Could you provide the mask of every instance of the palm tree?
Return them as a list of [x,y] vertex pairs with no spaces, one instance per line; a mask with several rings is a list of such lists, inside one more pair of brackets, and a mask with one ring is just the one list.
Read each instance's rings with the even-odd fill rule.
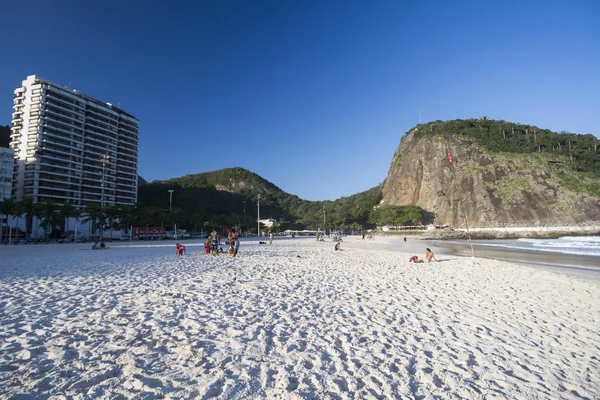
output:
[[[16,215],[20,215],[20,208],[18,204],[14,200],[9,198],[0,203],[0,216],[5,215],[7,220],[6,224],[8,228],[8,235],[9,243],[12,238],[12,231],[10,221],[10,217],[15,217]],[[4,231],[4,229],[1,230]]]
[[[22,216],[23,212],[23,208],[20,202],[16,202],[11,213],[10,214],[13,218],[13,222],[15,218],[19,220]],[[17,238],[18,226],[18,222],[15,226],[15,239],[19,239]]]
[[39,203],[36,205],[39,211],[40,223],[39,222],[40,227],[44,227],[45,233],[45,238],[48,242],[50,238],[50,234],[56,226],[60,225],[61,221],[61,216],[59,213],[59,208],[56,204],[51,201],[44,203]]
[[60,210],[60,214],[62,219],[63,219],[63,232],[65,235],[68,234],[69,222],[69,217],[70,219],[72,213],[74,212],[75,208],[71,202],[67,202],[62,205],[62,206]]
[[121,218],[122,211],[120,206],[113,204],[107,208],[106,212],[107,224],[111,232],[110,237],[112,240],[113,234],[113,229],[121,229],[121,222],[122,216]]
[[2,241],[4,237],[4,224],[2,224],[3,216],[6,215],[7,217],[7,226],[8,224],[8,211],[9,211],[11,207],[10,202],[11,199],[7,199],[1,202],[0,203],[0,241]]
[[33,197],[24,197],[20,203],[24,214],[25,214],[25,237],[26,243],[29,239],[29,235],[31,230],[32,220],[35,213],[35,206]]
[[102,209],[98,206],[91,206],[86,208],[86,212],[87,216],[82,220],[82,224],[83,223],[91,222],[91,230],[90,234],[95,233],[99,227],[101,238],[103,237],[103,229],[106,222],[106,218],[104,213]]
[[64,228],[63,230],[66,236],[69,232],[69,218],[75,218],[76,222],[74,237],[74,242],[76,242],[77,236],[77,226],[79,219],[81,216],[81,211],[77,208],[70,202],[66,202],[61,208],[60,213],[62,220],[63,218]]

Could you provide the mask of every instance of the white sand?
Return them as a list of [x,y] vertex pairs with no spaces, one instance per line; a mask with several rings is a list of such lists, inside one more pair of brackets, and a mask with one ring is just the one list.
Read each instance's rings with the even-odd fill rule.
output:
[[276,239],[273,246],[242,242],[239,258],[203,256],[200,246],[188,246],[188,256],[176,257],[173,242],[112,244],[109,250],[91,252],[86,244],[0,246],[0,398],[120,398],[224,398],[231,399],[332,398],[457,398],[468,399],[483,398],[600,398],[600,283],[495,261],[444,256],[442,263],[409,264],[409,254],[389,251],[390,243],[400,239],[378,238],[372,241],[347,237],[342,252],[334,252],[332,242],[317,243],[312,239]]

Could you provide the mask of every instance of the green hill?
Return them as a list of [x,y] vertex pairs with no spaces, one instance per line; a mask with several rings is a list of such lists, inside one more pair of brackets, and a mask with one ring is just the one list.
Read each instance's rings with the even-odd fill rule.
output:
[[[381,198],[381,190],[379,186],[358,194],[333,201],[312,201],[302,200],[298,196],[287,193],[258,175],[242,168],[227,168],[221,170],[190,175],[163,181],[154,181],[139,187],[138,201],[141,205],[155,207],[161,210],[169,210],[169,190],[173,190],[172,211],[178,213],[180,219],[187,219],[188,227],[193,221],[208,226],[246,226],[253,228],[256,223],[258,208],[256,203],[260,193],[260,211],[261,219],[272,218],[282,223],[281,229],[298,229],[323,227],[324,207],[327,226],[332,226],[349,228],[353,226],[357,228],[368,225],[369,213]],[[246,216],[244,221],[244,207]]]

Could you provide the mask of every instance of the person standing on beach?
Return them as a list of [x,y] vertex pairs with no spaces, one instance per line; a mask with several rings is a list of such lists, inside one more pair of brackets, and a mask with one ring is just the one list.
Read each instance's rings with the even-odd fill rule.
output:
[[269,234],[269,244],[272,244],[274,235],[272,231],[270,231]]
[[218,253],[219,238],[217,233],[215,229],[214,228],[209,236],[211,250],[214,256]]
[[228,236],[228,240],[231,251],[230,255],[232,253],[234,258],[237,254],[239,247],[239,235],[237,234],[235,229],[232,229],[229,234]]

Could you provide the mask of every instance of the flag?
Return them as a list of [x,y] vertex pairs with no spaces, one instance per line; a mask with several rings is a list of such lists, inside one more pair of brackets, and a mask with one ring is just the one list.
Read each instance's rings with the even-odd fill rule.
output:
[[452,153],[448,152],[447,158],[450,164],[452,164],[453,161],[452,160],[451,154]]

